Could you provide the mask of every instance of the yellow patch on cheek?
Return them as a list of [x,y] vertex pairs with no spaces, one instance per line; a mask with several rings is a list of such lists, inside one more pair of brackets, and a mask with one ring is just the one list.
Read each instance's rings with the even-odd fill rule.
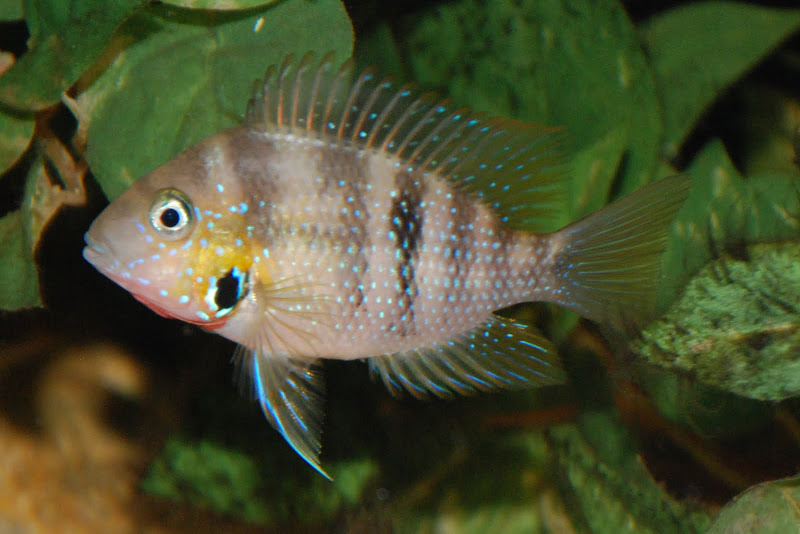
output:
[[234,311],[236,303],[244,297],[249,289],[249,275],[253,262],[245,244],[241,239],[228,237],[223,239],[218,238],[211,242],[206,241],[206,246],[201,246],[197,252],[195,268],[194,298],[200,310],[196,314],[203,320],[221,319]]

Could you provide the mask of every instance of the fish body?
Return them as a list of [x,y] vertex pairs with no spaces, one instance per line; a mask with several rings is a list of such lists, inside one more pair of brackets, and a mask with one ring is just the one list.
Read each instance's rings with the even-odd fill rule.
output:
[[477,115],[364,72],[352,80],[352,62],[336,70],[330,55],[318,63],[311,55],[269,70],[263,86],[251,101],[245,124],[220,132],[189,148],[136,183],[101,214],[87,233],[86,259],[157,313],[202,326],[239,343],[238,361],[268,419],[306,461],[323,473],[319,460],[324,388],[318,362],[323,359],[369,359],[370,367],[395,394],[404,390],[418,397],[559,383],[565,377],[551,344],[534,330],[495,315],[496,311],[519,302],[551,301],[613,326],[623,326],[650,311],[667,226],[687,195],[688,178],[664,179],[552,234],[531,232],[556,208],[563,174],[556,130]]

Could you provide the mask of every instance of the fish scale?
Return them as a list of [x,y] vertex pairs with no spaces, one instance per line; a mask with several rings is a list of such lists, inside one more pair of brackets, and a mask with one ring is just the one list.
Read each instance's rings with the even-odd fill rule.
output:
[[319,460],[325,387],[319,363],[325,359],[368,359],[369,370],[394,394],[407,393],[420,398],[563,383],[566,377],[552,344],[533,328],[501,317],[496,311],[524,301],[553,302],[612,327],[625,328],[643,321],[652,312],[664,243],[669,224],[688,194],[689,180],[684,175],[661,180],[553,233],[540,233],[562,201],[564,168],[558,130],[475,114],[390,79],[377,79],[370,70],[355,75],[352,59],[338,68],[331,55],[318,60],[309,55],[271,68],[248,106],[245,124],[218,133],[189,148],[139,180],[99,216],[86,234],[85,258],[157,313],[204,327],[237,342],[236,367],[268,419],[303,459],[325,476]]

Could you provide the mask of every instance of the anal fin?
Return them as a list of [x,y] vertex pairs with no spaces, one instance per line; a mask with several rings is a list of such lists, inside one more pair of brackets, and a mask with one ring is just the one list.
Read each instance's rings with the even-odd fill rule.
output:
[[321,367],[316,360],[303,361],[280,355],[266,355],[257,350],[253,351],[244,347],[239,347],[236,357],[242,367],[239,371],[245,373],[252,382],[252,390],[267,419],[297,453],[310,465],[321,474],[330,480],[331,478],[321,467],[319,459],[324,412],[325,386]]
[[449,397],[455,394],[465,394],[495,389],[518,389],[563,383],[566,377],[554,346],[537,331],[510,320],[493,315],[484,323],[444,343],[439,343],[409,351],[369,358],[370,373],[379,376],[393,395],[398,395],[404,390],[416,398]]

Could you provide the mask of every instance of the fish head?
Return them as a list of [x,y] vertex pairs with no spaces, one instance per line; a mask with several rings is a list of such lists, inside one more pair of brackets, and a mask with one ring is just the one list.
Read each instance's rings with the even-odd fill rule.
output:
[[230,317],[249,290],[248,275],[252,263],[247,236],[244,209],[234,209],[230,207],[242,206],[235,180],[215,172],[208,162],[209,147],[196,146],[138,180],[98,216],[85,235],[84,258],[102,273],[131,293],[138,300],[162,316],[178,319],[210,329],[221,328]]

